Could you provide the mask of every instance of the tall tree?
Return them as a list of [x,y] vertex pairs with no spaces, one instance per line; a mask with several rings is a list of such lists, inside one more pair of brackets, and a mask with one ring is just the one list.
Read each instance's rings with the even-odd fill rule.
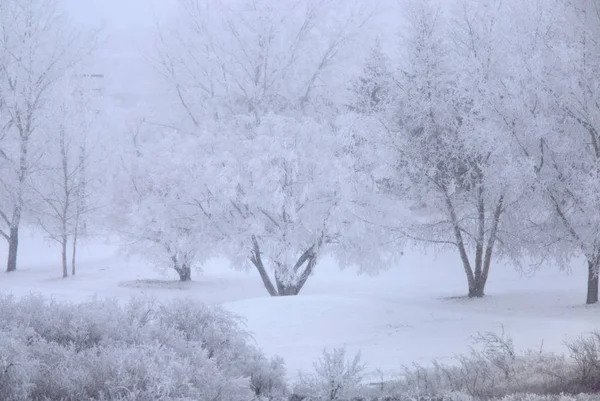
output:
[[[31,177],[31,187],[36,197],[32,199],[30,208],[38,223],[50,238],[60,244],[63,278],[68,276],[70,259],[71,275],[76,273],[76,260],[77,240],[82,230],[82,219],[99,205],[92,197],[97,190],[99,173],[95,168],[97,164],[93,152],[97,148],[89,144],[95,144],[100,136],[96,134],[98,128],[99,112],[98,105],[85,82],[89,79],[85,76],[68,76],[61,79],[52,92],[53,106],[47,113],[43,131],[45,142],[39,160],[39,169]],[[69,242],[71,246],[71,253],[69,258]]]
[[79,35],[74,32],[54,0],[3,0],[0,5],[0,102],[6,122],[0,159],[4,172],[2,176],[0,219],[3,225],[0,233],[8,243],[7,272],[17,270],[17,257],[19,241],[19,230],[23,214],[30,198],[29,180],[38,156],[35,152],[34,144],[36,134],[42,125],[44,109],[49,103],[51,88],[79,57],[82,49]]
[[599,205],[600,175],[598,168],[600,160],[600,85],[597,78],[600,71],[600,15],[596,1],[578,0],[550,2],[546,7],[554,12],[547,18],[543,45],[544,53],[538,54],[531,64],[529,79],[537,84],[537,90],[545,95],[548,120],[539,148],[545,162],[539,176],[543,199],[541,204],[546,206],[548,219],[539,225],[545,231],[559,261],[565,264],[570,261],[573,255],[581,254],[586,258],[588,274],[586,304],[598,303],[600,256],[600,237],[597,232],[600,222],[596,216]]
[[[520,265],[525,243],[519,236],[519,205],[529,189],[519,177],[521,169],[527,169],[528,161],[516,153],[516,145],[509,137],[509,132],[495,106],[495,101],[505,95],[499,82],[503,81],[502,69],[507,63],[507,46],[504,40],[510,21],[509,8],[503,8],[500,1],[461,2],[452,18],[445,16],[439,3],[431,1],[407,2],[409,29],[406,36],[404,62],[398,73],[399,90],[388,110],[375,116],[372,126],[379,126],[379,134],[366,136],[363,142],[376,141],[370,146],[362,147],[380,163],[363,163],[361,169],[370,168],[378,186],[367,208],[380,210],[379,220],[366,219],[409,241],[453,249],[458,253],[467,281],[469,297],[483,297],[494,256],[505,256]],[[372,149],[387,149],[387,154]]]

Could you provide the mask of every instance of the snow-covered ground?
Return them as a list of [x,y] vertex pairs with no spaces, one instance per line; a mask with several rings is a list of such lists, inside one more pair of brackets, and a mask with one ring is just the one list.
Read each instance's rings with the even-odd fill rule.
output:
[[600,328],[600,307],[585,307],[585,273],[583,265],[574,265],[572,275],[550,268],[540,271],[532,278],[521,277],[507,266],[493,265],[486,299],[470,300],[461,297],[465,292],[464,276],[458,260],[453,254],[429,255],[409,251],[399,267],[374,277],[357,275],[352,271],[339,272],[332,260],[323,260],[316,274],[299,297],[269,298],[255,272],[241,272],[230,269],[225,261],[213,260],[202,274],[196,273],[192,283],[180,284],[173,276],[165,277],[145,263],[134,259],[126,260],[116,252],[115,246],[100,240],[88,243],[80,248],[79,269],[76,277],[60,278],[59,254],[56,246],[44,242],[40,236],[23,233],[20,257],[20,270],[12,274],[0,274],[0,290],[20,295],[36,292],[63,300],[81,301],[96,295],[125,300],[134,294],[165,299],[176,297],[192,297],[207,303],[220,303],[230,310],[245,317],[258,345],[268,353],[284,356],[291,377],[299,370],[309,370],[323,348],[331,348],[345,345],[351,354],[360,350],[372,373],[378,368],[387,375],[399,373],[403,365],[415,363],[426,364],[435,358],[450,361],[453,355],[468,350],[469,337],[480,331],[504,331],[512,337],[518,349],[531,348],[563,352],[563,340]]

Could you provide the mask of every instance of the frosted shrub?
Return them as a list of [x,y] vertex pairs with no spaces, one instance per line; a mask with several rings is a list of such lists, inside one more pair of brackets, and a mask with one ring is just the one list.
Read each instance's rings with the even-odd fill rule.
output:
[[[600,388],[600,333],[594,333],[567,343],[569,353],[568,357],[538,350],[517,354],[509,337],[486,332],[475,337],[470,354],[457,356],[453,364],[443,364],[435,361],[432,367],[427,368],[417,365],[406,369],[401,378],[385,385],[385,393],[377,396],[405,397],[410,396],[420,398],[427,396],[435,397],[453,393],[467,395],[476,400],[488,400],[511,396],[507,401],[570,400],[558,394],[597,393]],[[588,399],[584,395],[576,399]],[[539,394],[538,396],[517,394]]]
[[82,304],[73,304],[48,301],[38,296],[30,296],[18,301],[8,295],[0,298],[0,328],[0,392],[2,400],[128,400],[238,400],[275,399],[285,394],[285,371],[280,360],[269,360],[249,342],[250,336],[243,328],[240,319],[220,308],[181,300],[164,305],[137,299],[122,307],[114,301],[93,300]]
[[283,359],[279,357],[268,360],[262,355],[256,354],[249,362],[249,366],[251,371],[250,376],[250,386],[255,395],[260,399],[265,399],[272,401],[284,398],[287,392],[287,385],[285,375],[285,365]]
[[531,394],[517,394],[504,397],[501,401],[596,401],[600,400],[600,395],[594,395],[582,394],[575,396],[561,395],[557,395],[543,396]]
[[139,329],[133,324],[128,322],[123,308],[114,301],[108,301],[94,300],[77,304],[67,303],[60,303],[53,300],[47,300],[38,295],[31,295],[17,302],[12,296],[4,296],[0,298],[0,307],[3,312],[0,316],[0,327],[22,326],[32,328],[36,334],[48,341],[65,346],[73,346],[78,349],[83,349],[98,345],[103,341],[122,341],[129,342],[133,341]]
[[229,399],[250,399],[250,393],[245,380],[226,376],[214,363],[193,353],[187,359],[171,349],[163,348],[160,344],[131,346],[110,346],[76,353],[63,348],[57,349],[53,356],[54,368],[40,376],[30,397],[35,398],[49,397],[53,399],[92,399],[130,397],[141,400],[158,399],[183,399],[190,397],[196,400],[214,400],[222,396]]
[[350,399],[359,395],[364,376],[365,364],[361,363],[359,353],[351,360],[346,358],[346,348],[337,348],[331,352],[323,350],[321,358],[313,364],[314,368],[314,373],[310,374],[300,374],[299,381],[297,385],[295,393],[306,401],[338,401]]
[[544,394],[560,392],[561,384],[559,378],[566,369],[567,362],[564,357],[540,351],[530,351],[520,355],[515,352],[512,340],[508,337],[491,333],[477,334],[473,341],[473,346],[469,354],[456,356],[455,363],[449,365],[435,362],[432,368],[426,368],[416,365],[411,368],[406,368],[402,379],[395,382],[396,390],[415,394],[444,394],[450,392],[460,392],[478,399],[490,399],[504,396],[508,394],[532,392]]
[[0,329],[0,392],[2,399],[7,401],[26,400],[32,386],[32,375],[38,367],[39,362],[27,358],[27,343],[23,340],[32,337],[32,331],[23,329],[12,328],[10,329]]
[[435,361],[431,367],[414,366],[406,369],[398,379],[380,382],[375,385],[362,385],[362,367],[357,356],[353,362],[346,360],[344,349],[334,350],[331,354],[325,350],[320,360],[315,363],[315,373],[301,376],[290,401],[489,401],[493,400],[508,401],[600,401],[600,331],[566,343],[569,352],[567,356],[545,352],[541,349],[517,353],[510,337],[503,334],[483,333],[474,337],[470,353],[456,356],[453,364],[445,364]]

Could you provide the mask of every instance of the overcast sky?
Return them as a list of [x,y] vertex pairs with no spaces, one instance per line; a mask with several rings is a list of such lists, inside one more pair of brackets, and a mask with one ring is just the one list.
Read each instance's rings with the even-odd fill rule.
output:
[[114,29],[121,30],[130,29],[139,30],[151,28],[156,17],[163,15],[169,12],[173,4],[171,0],[64,0],[74,19],[80,22],[95,26],[105,23]]
[[[88,28],[101,28],[101,39],[96,54],[93,73],[102,73],[106,75],[107,85],[121,93],[146,93],[154,91],[151,86],[153,70],[147,60],[147,55],[151,54],[156,23],[175,14],[176,0],[63,0],[66,4],[67,8],[74,22]],[[392,36],[385,34],[397,29],[397,14],[389,8],[398,4],[396,0],[381,0],[379,18],[384,18],[374,25],[388,41],[388,45],[395,45],[389,42]],[[371,2],[375,0],[356,0],[359,5],[361,1]],[[290,0],[272,0],[276,1],[292,1]]]
[[73,21],[84,29],[101,29],[100,38],[96,54],[92,73],[103,73],[106,77],[106,83],[113,92],[126,93],[140,93],[148,92],[152,71],[143,55],[149,53],[153,42],[152,36],[156,22],[172,13],[174,0],[63,0]]

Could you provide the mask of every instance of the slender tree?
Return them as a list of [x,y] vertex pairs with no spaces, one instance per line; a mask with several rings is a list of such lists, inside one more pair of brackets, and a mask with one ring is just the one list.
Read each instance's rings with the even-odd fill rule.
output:
[[29,184],[30,176],[35,169],[38,158],[35,146],[37,132],[43,124],[42,120],[45,107],[49,105],[49,95],[53,86],[81,55],[81,45],[80,36],[73,31],[55,1],[51,0],[5,0],[0,5],[0,97],[0,103],[7,122],[5,126],[1,158],[2,167],[4,171],[2,182],[2,206],[0,210],[0,219],[4,225],[0,233],[8,242],[7,272],[17,270],[17,257],[19,241],[19,228],[31,195]]
[[46,139],[43,152],[40,157],[39,169],[31,178],[32,190],[36,195],[30,208],[37,217],[37,221],[49,237],[60,244],[63,277],[68,277],[69,241],[71,245],[70,265],[73,276],[76,271],[76,252],[77,240],[82,230],[81,224],[86,215],[97,208],[97,201],[91,197],[97,189],[98,171],[95,171],[96,164],[89,144],[90,138],[95,142],[100,135],[95,135],[98,127],[99,111],[93,101],[92,93],[86,88],[86,76],[63,78],[53,92],[53,108],[49,110],[44,130]]

